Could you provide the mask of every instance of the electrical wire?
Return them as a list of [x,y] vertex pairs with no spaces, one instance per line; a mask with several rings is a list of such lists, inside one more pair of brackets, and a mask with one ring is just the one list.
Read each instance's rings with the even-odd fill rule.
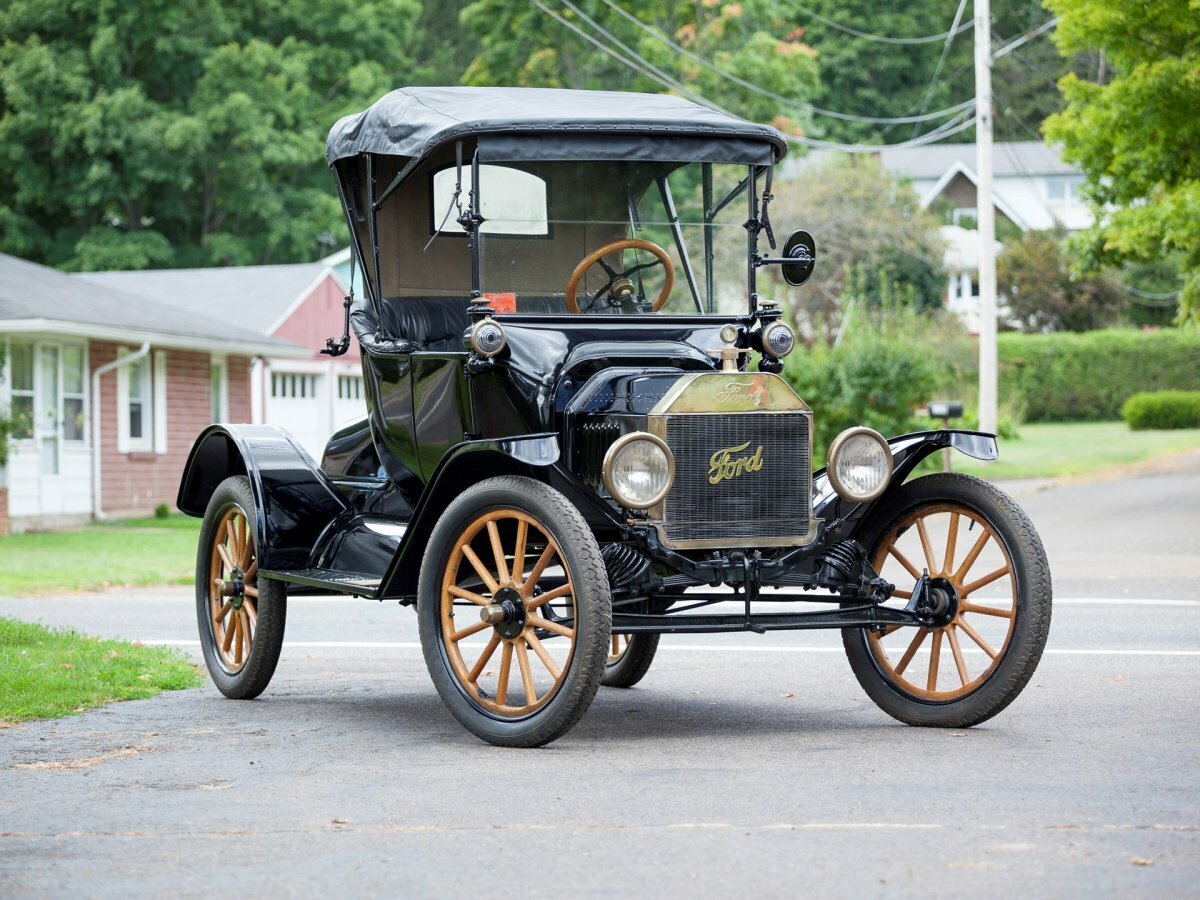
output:
[[1005,44],[991,54],[992,61],[1000,58],[1042,35],[1058,24],[1061,20],[1061,16],[1056,16],[1036,28]]
[[1180,290],[1161,293],[1146,292],[1122,283],[1118,283],[1119,288],[1131,295],[1132,302],[1151,308],[1167,308],[1174,306],[1180,295]]
[[860,31],[841,24],[794,0],[788,0],[788,5],[798,9],[829,27],[847,34],[866,40],[895,45],[913,45],[935,43],[952,37],[956,34],[971,27],[970,23],[958,24],[953,25],[950,31],[928,36],[912,38],[899,38]]
[[[954,38],[959,29],[959,24],[965,8],[967,0],[960,0],[953,21],[951,28],[946,34],[945,40],[933,77],[925,92],[920,105],[919,112],[923,114],[932,96],[933,91],[939,79]],[[913,135],[915,137],[917,128],[914,124]]]
[[959,111],[972,103],[970,99],[943,109],[915,116],[889,117],[878,117],[849,114],[823,108],[778,94],[731,73],[705,58],[680,45],[611,0],[602,0],[603,3],[658,41],[722,77],[752,92],[784,104],[810,111],[814,114],[846,121],[861,122],[871,124],[910,124],[940,119]]

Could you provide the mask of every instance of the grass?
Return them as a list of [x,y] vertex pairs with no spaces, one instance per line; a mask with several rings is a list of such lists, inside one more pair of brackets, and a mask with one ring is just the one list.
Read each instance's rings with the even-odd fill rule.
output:
[[24,595],[102,589],[113,586],[140,585],[189,584],[194,578],[196,551],[200,519],[178,515],[165,519],[150,518],[111,522],[69,531],[19,534],[0,538],[0,596]]
[[1058,477],[1090,474],[1117,467],[1133,465],[1159,457],[1190,450],[1200,450],[1200,429],[1132,432],[1124,422],[1028,423],[1020,427],[1020,439],[999,439],[1000,457],[996,463],[984,464],[955,452],[953,462],[953,469],[993,479],[1032,477]]
[[196,686],[202,680],[199,671],[176,650],[93,638],[71,631],[51,630],[39,625],[0,617],[0,722],[13,722],[27,719],[60,717],[115,701],[146,698],[167,690],[177,690]]

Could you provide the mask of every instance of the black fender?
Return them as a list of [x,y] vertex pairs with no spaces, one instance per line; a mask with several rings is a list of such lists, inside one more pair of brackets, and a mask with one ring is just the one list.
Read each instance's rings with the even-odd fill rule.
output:
[[496,439],[472,440],[459,443],[442,458],[418,501],[403,539],[381,585],[380,598],[411,598],[416,596],[419,570],[433,528],[443,511],[463,490],[487,478],[502,475],[518,475],[537,479],[560,491],[577,507],[600,540],[613,540],[623,526],[615,511],[589,487],[560,465],[561,451],[556,433],[540,433]]
[[330,479],[287,431],[272,425],[218,425],[203,430],[192,447],[182,477],[176,505],[185,513],[201,518],[215,489],[225,478],[235,475],[248,475],[256,505],[256,544],[260,569],[290,569],[306,567],[321,534],[347,507]]
[[834,491],[824,467],[814,473],[813,486],[814,504],[813,515],[825,521],[824,544],[857,536],[871,519],[872,512],[882,507],[892,498],[915,468],[931,454],[949,447],[977,459],[993,460],[999,457],[995,435],[982,432],[950,429],[916,432],[890,438],[887,442],[892,452],[893,471],[887,488],[877,499],[864,503],[857,503],[843,499]]

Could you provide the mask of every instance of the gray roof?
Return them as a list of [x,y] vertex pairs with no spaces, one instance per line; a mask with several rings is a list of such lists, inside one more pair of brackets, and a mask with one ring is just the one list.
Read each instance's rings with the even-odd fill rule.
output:
[[788,149],[783,134],[769,126],[755,124],[674,96],[625,92],[505,87],[421,87],[393,90],[361,113],[344,117],[332,127],[327,142],[327,159],[331,162],[365,152],[420,158],[440,144],[459,137],[484,133],[689,136],[748,139],[772,144],[776,158],[782,158]]
[[265,336],[292,304],[329,267],[320,262],[303,264],[185,269],[91,272],[75,276],[92,283],[136,295],[178,310],[238,323],[239,327]]
[[[917,179],[939,178],[956,163],[961,163],[972,171],[976,170],[976,145],[972,143],[943,143],[916,147],[890,149],[882,147],[880,157],[883,168],[895,174]],[[1078,169],[1062,161],[1058,148],[1038,141],[998,142],[993,145],[993,172],[996,177],[1061,174],[1077,174]]]
[[155,336],[169,336],[175,346],[226,344],[256,353],[278,351],[286,355],[296,355],[299,345],[270,338],[246,328],[240,317],[224,321],[220,315],[204,315],[121,290],[103,281],[84,283],[82,278],[12,256],[0,254],[0,321],[44,320],[49,323],[88,326],[103,334],[128,333],[130,338],[149,339]]

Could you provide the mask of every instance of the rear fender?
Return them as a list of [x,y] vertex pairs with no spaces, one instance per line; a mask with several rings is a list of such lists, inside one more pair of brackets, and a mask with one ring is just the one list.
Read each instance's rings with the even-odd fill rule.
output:
[[434,472],[414,511],[413,517],[382,584],[381,598],[412,598],[416,596],[420,566],[434,526],[452,500],[472,485],[490,477],[505,475],[520,475],[541,481],[560,491],[576,506],[600,539],[619,534],[622,524],[615,512],[587,485],[580,481],[560,464],[560,448],[557,434],[545,433],[498,439],[464,441],[445,455]]
[[256,505],[256,544],[260,569],[289,569],[306,567],[320,536],[348,507],[330,480],[287,431],[273,425],[211,425],[196,439],[183,472],[177,503],[183,512],[200,518],[218,485],[229,476],[246,475],[250,481]]
[[887,488],[879,498],[865,503],[857,503],[843,499],[834,491],[824,467],[813,474],[814,516],[824,519],[827,529],[824,542],[854,537],[863,531],[865,524],[871,520],[873,511],[884,507],[918,465],[931,454],[949,447],[977,459],[993,460],[999,457],[995,435],[973,431],[947,429],[906,434],[888,440],[893,460],[893,471]]

